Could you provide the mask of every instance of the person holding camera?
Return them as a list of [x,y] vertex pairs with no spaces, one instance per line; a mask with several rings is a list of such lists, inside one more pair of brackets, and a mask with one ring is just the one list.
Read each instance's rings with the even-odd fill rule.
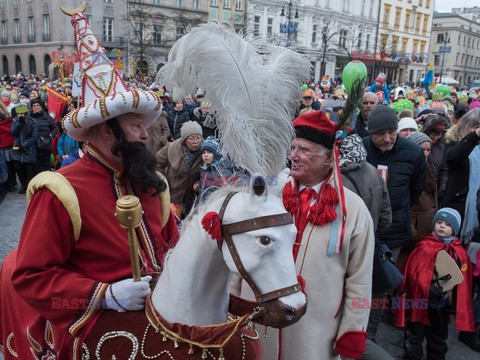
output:
[[35,166],[37,159],[37,151],[36,147],[38,132],[37,122],[35,118],[29,116],[25,113],[19,113],[17,110],[17,116],[14,118],[10,132],[15,138],[12,150],[12,158],[14,162],[14,167],[15,171],[18,175],[21,185],[21,187],[18,193],[23,194],[25,193],[29,182],[35,175]]

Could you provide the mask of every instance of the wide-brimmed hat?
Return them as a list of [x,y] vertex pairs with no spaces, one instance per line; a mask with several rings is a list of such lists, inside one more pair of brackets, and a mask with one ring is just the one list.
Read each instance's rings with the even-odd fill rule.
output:
[[77,50],[80,57],[79,64],[82,91],[80,99],[81,107],[67,114],[63,120],[63,126],[69,136],[79,141],[87,141],[87,130],[93,126],[120,115],[131,113],[141,114],[144,120],[144,126],[149,127],[157,120],[162,109],[161,101],[155,93],[151,91],[147,92],[139,89],[132,90],[125,84],[118,71],[109,60],[106,52],[91,30],[86,17],[82,12],[76,12],[72,17],[71,22],[74,28],[74,38]]

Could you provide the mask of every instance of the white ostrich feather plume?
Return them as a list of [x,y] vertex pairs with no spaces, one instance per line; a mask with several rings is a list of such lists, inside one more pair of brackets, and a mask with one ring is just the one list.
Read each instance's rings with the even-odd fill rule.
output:
[[244,168],[252,174],[271,176],[277,175],[285,166],[293,134],[292,120],[301,95],[300,91],[301,83],[309,78],[311,63],[302,55],[282,47],[249,42],[229,28],[213,23],[207,23],[192,30],[176,42],[169,53],[168,63],[157,74],[157,83],[163,84],[172,91],[173,99],[179,99],[194,93],[197,87],[203,89],[212,104],[212,110],[217,112],[219,133],[223,153],[228,154],[235,164]]

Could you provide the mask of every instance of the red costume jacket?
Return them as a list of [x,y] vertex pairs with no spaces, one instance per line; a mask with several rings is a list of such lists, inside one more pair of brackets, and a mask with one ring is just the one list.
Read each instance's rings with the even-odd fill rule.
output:
[[75,359],[74,349],[86,335],[100,314],[105,291],[110,283],[132,276],[128,243],[126,230],[120,226],[114,215],[117,200],[120,196],[131,193],[139,197],[144,213],[142,222],[137,231],[142,256],[141,260],[142,274],[161,271],[164,253],[178,242],[178,231],[172,213],[162,216],[162,196],[154,197],[131,188],[129,183],[119,170],[109,163],[97,149],[90,147],[85,157],[58,171],[61,175],[49,172],[40,174],[29,184],[29,192],[37,190],[31,199],[22,229],[18,250],[7,256],[2,268],[0,289],[1,319],[1,341],[4,348],[5,360],[13,359],[16,354],[20,360],[31,358],[33,354],[40,359],[46,358]]
[[[404,281],[399,287],[400,291],[406,290],[405,298],[416,300],[428,299],[437,253],[442,249],[447,251],[460,264],[460,268],[464,277],[464,281],[456,287],[456,328],[460,331],[475,331],[471,290],[472,272],[472,265],[466,252],[457,237],[453,242],[446,244],[441,241],[433,235],[426,235],[418,244],[409,257],[404,269]],[[420,306],[416,308],[405,309],[404,306],[396,310],[396,320],[395,325],[403,328],[405,314],[410,322],[420,322],[429,326],[427,308]]]

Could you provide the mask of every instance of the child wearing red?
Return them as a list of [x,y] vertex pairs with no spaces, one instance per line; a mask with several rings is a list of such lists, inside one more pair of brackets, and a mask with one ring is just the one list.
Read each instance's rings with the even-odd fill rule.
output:
[[[472,271],[472,266],[466,251],[462,246],[456,235],[460,229],[461,217],[457,211],[451,208],[442,208],[436,214],[433,220],[434,230],[431,234],[423,237],[409,257],[405,266],[404,273],[405,280],[399,287],[406,292],[405,297],[410,300],[404,304],[427,304],[424,300],[428,298],[428,306],[411,306],[407,310],[405,306],[397,310],[396,326],[404,326],[404,314],[407,319],[405,334],[403,359],[419,360],[423,359],[423,339],[427,340],[427,359],[444,360],[448,349],[447,346],[449,314],[456,313],[456,328],[461,331],[473,332],[475,330],[474,323],[471,291]],[[449,293],[444,291],[432,278],[436,270],[435,265],[437,255],[440,250],[445,250],[455,261],[461,271],[464,278],[463,282],[453,288],[453,302],[449,303]]]

